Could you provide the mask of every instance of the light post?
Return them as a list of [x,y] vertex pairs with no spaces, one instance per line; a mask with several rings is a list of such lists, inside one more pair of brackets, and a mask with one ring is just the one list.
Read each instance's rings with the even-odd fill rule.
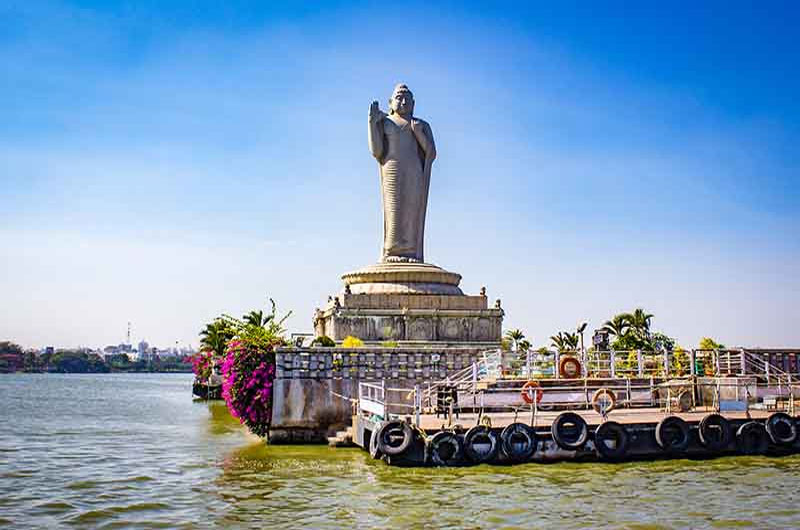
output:
[[587,322],[584,322],[577,327],[577,331],[580,335],[580,348],[583,356],[584,350],[584,332],[588,324]]
[[578,326],[577,331],[580,335],[581,363],[582,370],[584,374],[587,374],[587,369],[586,362],[587,364],[586,354],[584,346],[584,332],[587,326],[588,322],[584,322]]

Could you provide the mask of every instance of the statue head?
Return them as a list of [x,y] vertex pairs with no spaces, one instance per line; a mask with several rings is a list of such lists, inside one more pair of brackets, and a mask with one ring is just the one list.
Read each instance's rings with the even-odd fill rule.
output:
[[413,115],[414,103],[413,94],[407,86],[407,85],[401,83],[396,86],[390,99],[389,102],[390,113],[409,117]]

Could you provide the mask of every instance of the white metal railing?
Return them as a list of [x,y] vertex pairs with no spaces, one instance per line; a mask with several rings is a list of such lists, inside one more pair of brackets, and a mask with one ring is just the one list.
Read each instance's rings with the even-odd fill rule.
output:
[[[420,426],[420,415],[423,408],[422,401],[422,395],[418,384],[411,388],[395,388],[387,387],[384,380],[377,383],[371,382],[360,382],[358,388],[358,406],[359,412],[377,416],[384,419],[403,414],[414,413],[416,425]],[[401,401],[389,401],[388,397],[389,393],[395,393]]]
[[[795,397],[800,398],[800,379],[769,362],[769,358],[756,351],[726,349],[722,350],[686,350],[680,359],[670,352],[649,352],[634,350],[621,352],[545,351],[504,352],[497,350],[485,351],[482,359],[442,380],[428,385],[422,393],[418,384],[413,388],[387,388],[384,381],[377,383],[358,383],[359,410],[384,418],[403,413],[415,412],[418,424],[421,411],[441,408],[441,403],[435,403],[441,391],[457,393],[453,406],[506,406],[513,410],[519,409],[523,382],[532,379],[559,379],[558,362],[564,356],[572,356],[581,361],[582,371],[578,384],[555,386],[549,383],[545,389],[544,405],[590,406],[591,394],[600,388],[606,388],[618,393],[618,404],[624,407],[641,405],[656,406],[664,399],[657,397],[660,388],[684,384],[691,387],[695,399],[700,391],[713,389],[718,409],[721,394],[727,387],[735,387],[735,401],[746,395],[748,401],[764,403],[764,397],[777,398],[788,404],[793,414]],[[753,380],[725,381],[726,376],[750,376]],[[387,400],[388,392],[397,392],[401,398],[392,403]],[[714,377],[716,382],[701,381],[703,376]]]
[[381,417],[385,417],[386,413],[385,398],[386,394],[385,387],[385,382],[381,381],[379,384],[373,383],[360,382],[358,388],[358,398],[359,408],[361,411]]

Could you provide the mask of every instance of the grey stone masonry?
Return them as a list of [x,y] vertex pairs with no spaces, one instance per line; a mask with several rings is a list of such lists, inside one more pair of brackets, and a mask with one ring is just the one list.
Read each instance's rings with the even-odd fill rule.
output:
[[426,382],[444,379],[449,375],[468,367],[481,358],[482,353],[487,347],[411,348],[359,347],[361,348],[281,348],[276,353],[276,379],[300,379],[327,380],[344,379],[364,381],[374,381],[396,379]]

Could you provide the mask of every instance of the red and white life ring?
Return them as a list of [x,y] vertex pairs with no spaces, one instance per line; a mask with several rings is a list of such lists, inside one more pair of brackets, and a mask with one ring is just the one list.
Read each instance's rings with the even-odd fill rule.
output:
[[537,381],[530,380],[526,382],[523,386],[521,391],[521,395],[526,404],[533,404],[535,398],[536,404],[540,403],[543,397],[543,390]]

